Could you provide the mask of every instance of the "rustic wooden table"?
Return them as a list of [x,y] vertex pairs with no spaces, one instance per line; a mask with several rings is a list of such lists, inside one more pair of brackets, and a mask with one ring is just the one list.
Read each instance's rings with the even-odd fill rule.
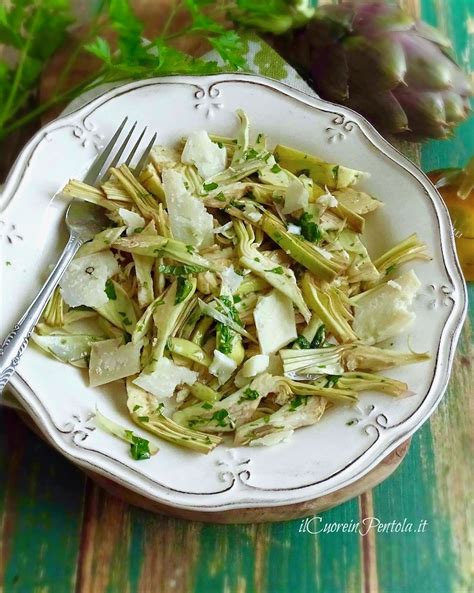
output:
[[[151,514],[130,506],[105,493],[35,435],[22,422],[12,410],[0,409],[0,591],[24,593],[123,593],[128,592],[265,593],[308,592],[341,593],[470,593],[474,592],[473,557],[474,524],[472,494],[474,468],[472,451],[474,386],[473,303],[459,345],[449,389],[430,421],[413,437],[408,455],[398,470],[380,486],[332,510],[322,513],[301,532],[301,520],[272,524],[221,526],[184,521]],[[471,0],[423,0],[420,5],[414,0],[404,3],[431,23],[437,23],[454,41],[456,52],[466,63],[472,53],[474,31]],[[474,151],[474,119],[460,127],[451,141],[429,143],[419,150],[408,150],[412,159],[420,159],[424,170],[464,163]],[[366,517],[376,517],[380,524],[426,521],[424,532],[407,533],[371,530],[364,536],[356,532],[321,532],[323,528],[344,523],[353,524]],[[468,288],[474,302],[474,284]]]

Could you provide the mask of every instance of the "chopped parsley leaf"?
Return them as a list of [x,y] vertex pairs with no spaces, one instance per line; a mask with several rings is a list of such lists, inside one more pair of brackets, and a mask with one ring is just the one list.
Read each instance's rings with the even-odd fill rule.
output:
[[307,405],[307,400],[309,396],[303,396],[297,395],[292,399],[290,404],[289,411],[296,411],[297,408],[303,405]]
[[303,237],[307,240],[311,242],[317,242],[321,240],[322,236],[321,230],[317,224],[313,220],[313,216],[309,213],[305,211],[298,221],[301,228],[301,233]]
[[228,355],[232,352],[233,344],[236,333],[232,329],[220,322],[216,323],[216,332],[217,342],[216,346],[218,350],[224,354]]
[[229,418],[229,414],[227,410],[223,409],[215,411],[211,419],[211,420],[215,420],[218,426],[224,427],[228,425],[230,419]]
[[175,305],[179,304],[185,300],[190,293],[193,288],[193,284],[188,278],[187,276],[178,276],[177,280],[177,284],[175,300]]
[[190,418],[187,423],[187,424],[189,428],[193,428],[197,425],[202,423],[206,421],[200,416],[195,416],[197,417]]
[[258,156],[258,152],[253,148],[251,148],[246,151],[245,156],[244,155],[245,160],[249,160],[257,157]]
[[274,273],[276,274],[283,275],[284,273],[283,267],[279,266],[272,269],[266,270],[264,271]]
[[293,347],[297,346],[301,349],[310,349],[311,347],[311,343],[302,335],[301,335],[292,343]]
[[121,316],[123,324],[127,326],[130,325],[132,325],[132,321],[130,320],[125,312],[120,311],[117,313]]
[[132,458],[136,460],[140,460],[149,459],[150,457],[149,441],[138,436],[134,435],[132,431],[126,431],[126,436],[131,439],[130,450]]
[[242,323],[239,316],[237,309],[235,308],[233,298],[225,295],[219,296],[218,302],[224,305],[226,309],[219,307],[219,309],[226,313],[230,316],[233,321],[242,326]]
[[113,282],[109,279],[108,279],[105,285],[105,293],[106,293],[109,300],[116,300],[117,298],[116,291]]
[[326,328],[324,324],[322,324],[317,330],[313,339],[311,342],[311,348],[321,348],[324,346],[326,338]]
[[204,267],[196,265],[187,264],[185,265],[160,265],[158,269],[160,273],[167,275],[180,276],[184,276],[205,271]]
[[260,396],[259,392],[249,387],[244,390],[244,391],[242,395],[239,399],[239,404],[243,401],[250,400],[255,400],[259,398]]
[[[217,349],[224,354],[230,354],[232,351],[235,339],[237,335],[236,332],[221,322],[216,323],[217,339]],[[222,295],[217,301],[217,305],[219,310],[230,317],[234,322],[242,326],[239,314],[235,307],[233,298],[225,295]]]
[[324,386],[326,388],[332,388],[336,386],[341,376],[342,375],[327,375],[326,378],[326,382]]

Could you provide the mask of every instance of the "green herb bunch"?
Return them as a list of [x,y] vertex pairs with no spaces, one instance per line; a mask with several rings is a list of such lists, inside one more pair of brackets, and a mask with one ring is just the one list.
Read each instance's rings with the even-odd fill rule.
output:
[[[71,51],[49,99],[32,107],[41,73],[50,59],[69,37],[69,30],[74,24],[71,8],[71,0],[10,0],[0,6],[0,140],[53,107],[65,104],[79,95],[104,83],[174,74],[207,74],[245,68],[245,44],[237,31],[228,28],[222,23],[232,14],[262,14],[267,10],[273,10],[276,6],[266,4],[263,0],[257,0],[251,3],[247,0],[220,0],[216,2],[209,0],[175,0],[159,35],[152,39],[145,40],[143,22],[136,16],[128,0],[102,0],[96,8],[83,39]],[[174,46],[175,41],[185,36],[204,38],[220,57],[220,61],[208,61],[194,57]],[[78,59],[85,51],[99,59],[97,70],[72,88],[67,88],[67,80]],[[176,30],[176,16],[187,12],[187,24]],[[110,31],[114,32],[114,43],[108,41]]]

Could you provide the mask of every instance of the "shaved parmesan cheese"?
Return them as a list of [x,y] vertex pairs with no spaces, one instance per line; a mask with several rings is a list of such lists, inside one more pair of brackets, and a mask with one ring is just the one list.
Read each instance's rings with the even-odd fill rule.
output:
[[126,234],[128,235],[136,233],[138,229],[142,230],[145,226],[145,220],[138,214],[132,211],[123,208],[119,208],[118,213],[127,227]]
[[288,225],[288,232],[295,235],[301,235],[301,227],[297,225],[290,223]]
[[363,294],[356,302],[353,329],[360,340],[367,344],[377,343],[401,333],[409,327],[415,318],[415,314],[409,309],[421,284],[414,271],[409,271],[364,296]]
[[157,363],[155,370],[151,373],[144,371],[132,382],[158,398],[167,398],[172,397],[177,386],[182,384],[193,385],[198,377],[199,373],[189,370],[188,368],[176,365],[173,361],[165,357],[161,357]]
[[258,355],[255,355],[250,358],[243,364],[242,371],[242,375],[245,377],[253,377],[267,370],[270,360],[269,356],[266,354],[262,354]]
[[389,280],[387,283],[387,285],[400,291],[402,291],[402,289],[401,285],[397,283],[397,282],[393,280]]
[[235,361],[218,350],[214,350],[214,357],[212,362],[209,368],[209,372],[217,378],[220,385],[224,384],[231,376],[236,369],[238,365]]
[[337,207],[338,203],[337,199],[330,192],[326,186],[326,193],[320,196],[316,201],[318,204],[324,207],[328,208]]
[[297,337],[294,311],[292,301],[278,290],[274,289],[267,295],[260,298],[253,313],[261,350],[263,354],[270,354],[275,352],[286,345]]
[[308,207],[309,199],[309,194],[308,190],[300,180],[296,179],[290,182],[286,191],[283,212],[285,214],[291,213],[300,209],[305,209]]
[[233,221],[230,221],[221,226],[217,227],[214,228],[213,231],[214,234],[224,233],[229,230],[233,227]]
[[93,343],[91,349],[89,369],[90,386],[94,387],[101,385],[136,374],[140,371],[140,345],[131,342],[124,345],[120,345],[122,341],[120,338]]
[[106,250],[79,258],[72,261],[62,278],[60,284],[62,297],[67,304],[72,307],[82,306],[99,307],[105,305],[108,301],[108,297],[105,291],[105,284],[108,279],[118,273],[119,269],[117,262],[110,250]]
[[295,430],[291,429],[287,430],[281,430],[250,441],[249,446],[258,446],[262,445],[267,446],[271,446],[283,442],[288,442],[290,439],[294,431]]
[[214,241],[213,224],[213,216],[208,213],[202,201],[198,198],[193,196],[186,188],[184,176],[179,171],[173,170],[166,170],[163,174],[163,186],[165,194],[171,229],[174,238],[198,248],[212,245]]
[[209,178],[223,171],[226,167],[226,149],[219,147],[216,143],[212,142],[206,131],[197,131],[190,134],[187,140],[182,153],[181,159],[184,164],[195,165],[199,173],[203,179]]
[[234,271],[233,264],[223,270],[220,274],[222,282],[222,288],[221,290],[222,294],[233,294],[239,289],[244,277]]

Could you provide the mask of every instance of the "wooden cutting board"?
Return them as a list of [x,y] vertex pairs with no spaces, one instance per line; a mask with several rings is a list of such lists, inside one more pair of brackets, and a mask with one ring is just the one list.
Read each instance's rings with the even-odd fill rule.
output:
[[[111,495],[119,498],[130,504],[141,507],[154,512],[163,513],[187,519],[220,523],[247,523],[288,520],[310,515],[338,505],[371,489],[389,477],[399,465],[408,451],[410,439],[408,439],[361,479],[348,486],[326,496],[295,504],[255,509],[250,508],[210,513],[178,509],[154,502],[95,473],[87,472],[90,477]],[[51,96],[71,52],[88,29],[80,26],[73,32],[71,41],[56,54],[43,75],[41,87],[41,99],[46,100]],[[150,38],[158,34],[169,13],[171,0],[135,0],[133,4],[139,17],[146,22],[145,37]],[[66,81],[66,87],[73,86],[92,73],[96,65],[90,55],[79,56]],[[199,56],[208,49],[205,43],[196,39],[186,39],[179,42],[178,47]],[[44,124],[58,115],[62,108],[58,108],[48,113],[43,119]],[[178,15],[175,28],[182,27],[186,22],[186,15]],[[21,415],[33,429],[33,423],[27,416]],[[87,3],[81,2],[85,6],[79,11],[87,10]]]

